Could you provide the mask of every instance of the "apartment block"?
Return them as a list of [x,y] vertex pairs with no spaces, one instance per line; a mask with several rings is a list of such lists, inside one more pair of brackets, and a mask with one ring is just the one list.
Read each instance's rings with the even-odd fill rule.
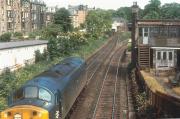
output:
[[71,15],[72,23],[74,28],[80,27],[80,25],[84,23],[86,19],[86,17],[88,13],[89,10],[87,5],[83,5],[73,6],[69,5],[68,8],[69,11]]
[[54,18],[54,14],[57,10],[59,8],[55,7],[47,7],[46,10],[45,20],[45,24],[46,26],[52,23],[53,23]]
[[0,0],[0,34],[2,34],[6,32],[21,32],[25,34],[26,34],[29,32],[33,32],[33,31],[41,29],[45,24],[46,26],[46,6],[44,2],[40,0]]

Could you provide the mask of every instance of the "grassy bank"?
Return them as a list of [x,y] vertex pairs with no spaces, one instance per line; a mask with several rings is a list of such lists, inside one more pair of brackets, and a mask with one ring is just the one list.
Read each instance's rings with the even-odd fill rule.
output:
[[[0,111],[4,110],[7,106],[7,98],[8,94],[9,94],[24,84],[26,81],[31,79],[38,74],[46,70],[53,65],[57,63],[64,58],[68,56],[62,56],[62,57],[54,59],[53,61],[42,61],[38,63],[31,65],[29,65],[23,68],[11,73],[6,73],[0,76],[0,89],[1,87],[0,94]],[[76,50],[72,53],[71,52],[70,56],[76,56],[87,57],[91,54],[101,46],[107,41],[107,38],[103,37],[105,38],[101,38],[98,40],[89,40],[89,42],[81,47],[80,49]]]
[[105,42],[109,39],[107,38],[103,37],[105,38],[101,38],[98,40],[90,40],[92,41],[87,44],[88,45],[83,45],[80,50],[77,51],[71,54],[74,56],[79,56],[84,58],[85,59],[88,57],[95,51],[99,48],[105,43],[107,43]]

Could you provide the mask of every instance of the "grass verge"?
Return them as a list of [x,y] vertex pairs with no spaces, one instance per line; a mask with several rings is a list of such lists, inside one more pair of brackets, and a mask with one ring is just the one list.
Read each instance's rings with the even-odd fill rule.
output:
[[141,73],[148,87],[155,93],[158,91],[159,92],[163,94],[166,94],[166,92],[164,88],[160,85],[158,81],[147,73],[144,72],[146,71],[141,71]]

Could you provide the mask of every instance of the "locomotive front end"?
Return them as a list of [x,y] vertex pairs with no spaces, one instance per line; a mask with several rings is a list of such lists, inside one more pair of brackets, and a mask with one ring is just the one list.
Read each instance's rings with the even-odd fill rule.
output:
[[49,119],[49,114],[47,110],[34,106],[26,105],[21,105],[19,106],[15,106],[7,109],[2,112],[1,113],[1,119]]

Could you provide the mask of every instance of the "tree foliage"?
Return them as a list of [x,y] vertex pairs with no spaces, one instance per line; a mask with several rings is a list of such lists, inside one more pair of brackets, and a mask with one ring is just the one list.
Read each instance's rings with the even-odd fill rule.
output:
[[132,20],[131,16],[132,17],[131,7],[122,7],[120,8],[115,12],[113,16],[116,17],[120,17],[128,21],[131,21]]
[[62,31],[67,32],[72,30],[72,26],[71,21],[70,14],[68,10],[64,8],[61,8],[57,11],[56,12],[54,15],[54,24],[57,24],[61,26],[62,27]]
[[0,42],[7,42],[11,41],[11,33],[5,33],[1,35],[0,38]]
[[43,39],[47,39],[51,37],[55,37],[56,38],[59,33],[62,32],[62,28],[61,25],[57,24],[53,24],[49,25],[43,29],[41,34]]
[[84,36],[84,34],[77,32],[74,32],[70,33],[60,34],[62,35],[58,37],[60,38],[52,38],[49,40],[48,49],[49,55],[51,59],[52,59],[66,55],[68,55],[73,52],[77,50],[83,45],[87,43],[87,39]]
[[166,4],[161,7],[161,17],[164,19],[180,19],[180,4],[176,3],[169,3],[171,4]]
[[42,59],[42,55],[40,51],[41,50],[36,50],[35,53],[35,61],[36,63],[42,60],[43,58]]
[[46,26],[48,27],[41,29],[43,30],[36,30],[32,32],[29,32],[28,35],[30,39],[34,39],[38,36],[43,36],[41,37],[46,36],[42,34],[46,32],[43,32],[50,26]]
[[155,11],[152,11],[150,12],[143,17],[143,19],[160,19],[160,15]]
[[143,18],[146,19],[160,19],[160,15],[161,11],[160,13],[161,9],[160,11],[161,5],[161,4],[160,0],[150,0],[150,3],[146,5],[144,10],[143,13]]
[[146,5],[144,10],[143,11],[143,18],[146,19],[180,19],[180,4],[176,3],[172,3],[164,4],[162,7],[161,4],[160,0],[150,0],[150,3]]
[[17,78],[15,74],[15,73],[9,71],[11,70],[7,68],[0,76],[0,90],[1,88],[0,93],[0,110],[4,109],[5,106],[8,106],[4,104],[5,101],[8,96],[12,91],[16,89],[17,83]]
[[86,22],[88,34],[89,32],[93,38],[94,37],[96,40],[100,35],[101,37],[103,33],[110,30],[112,21],[112,18],[110,13],[105,11],[106,10],[97,9],[99,10],[90,11],[88,15],[87,14]]

